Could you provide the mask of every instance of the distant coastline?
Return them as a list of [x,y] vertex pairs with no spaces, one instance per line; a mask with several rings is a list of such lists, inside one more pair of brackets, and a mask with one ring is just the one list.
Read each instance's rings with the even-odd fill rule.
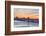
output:
[[27,18],[20,18],[16,17],[15,19],[14,17],[14,20],[23,21],[31,22],[35,23],[39,23],[39,19],[30,19],[29,17]]

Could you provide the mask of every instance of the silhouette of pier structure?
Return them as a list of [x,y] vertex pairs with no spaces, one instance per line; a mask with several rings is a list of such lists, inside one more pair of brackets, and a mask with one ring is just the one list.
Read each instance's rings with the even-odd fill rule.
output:
[[25,18],[24,16],[24,18],[20,18],[16,17],[15,19],[14,17],[14,20],[25,21],[30,22],[39,23],[39,19],[30,19],[29,17]]

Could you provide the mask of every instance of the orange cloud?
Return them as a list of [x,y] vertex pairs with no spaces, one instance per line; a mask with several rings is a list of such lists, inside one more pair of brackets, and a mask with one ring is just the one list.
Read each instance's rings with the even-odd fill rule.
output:
[[16,16],[20,18],[26,17],[25,18],[29,17],[31,19],[39,19],[39,16],[34,14],[26,14],[22,12],[15,12],[14,14],[15,18]]

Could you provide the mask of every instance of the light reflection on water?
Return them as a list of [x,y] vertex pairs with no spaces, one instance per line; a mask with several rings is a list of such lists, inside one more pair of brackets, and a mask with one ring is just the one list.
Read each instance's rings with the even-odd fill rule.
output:
[[39,25],[39,23],[29,22],[25,21],[21,21],[15,20],[14,23],[14,27],[18,27],[16,28],[23,27],[38,27]]

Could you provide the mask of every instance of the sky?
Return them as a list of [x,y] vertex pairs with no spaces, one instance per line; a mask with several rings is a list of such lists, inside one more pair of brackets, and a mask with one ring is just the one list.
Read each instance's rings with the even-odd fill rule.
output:
[[14,8],[14,14],[15,18],[16,16],[20,18],[24,18],[22,17],[28,18],[29,17],[31,19],[38,19],[39,17],[39,9],[35,9],[27,8]]

